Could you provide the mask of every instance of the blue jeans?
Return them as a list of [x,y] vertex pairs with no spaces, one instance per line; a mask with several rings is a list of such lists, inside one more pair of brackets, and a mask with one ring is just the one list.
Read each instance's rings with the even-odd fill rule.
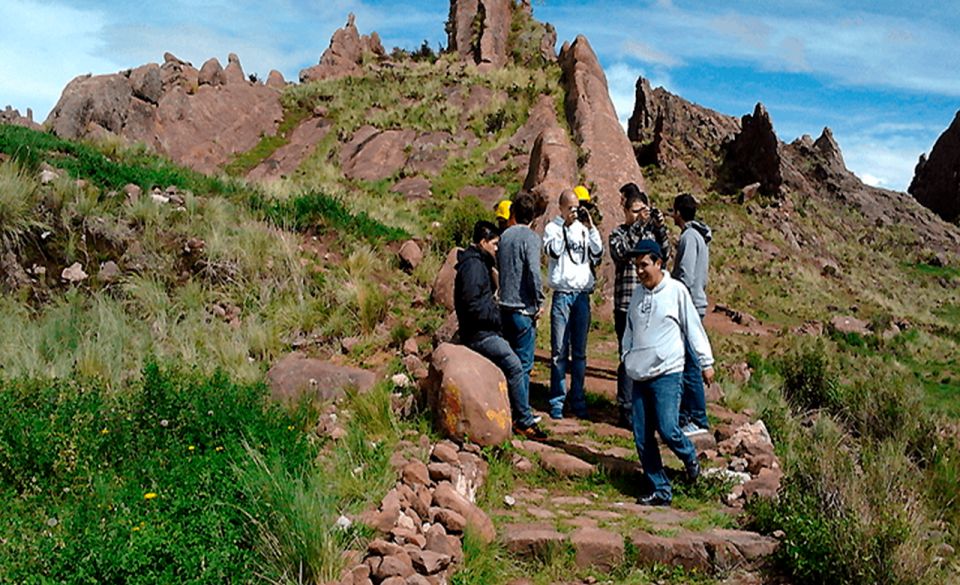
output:
[[709,429],[709,424],[706,413],[706,407],[705,392],[700,363],[689,342],[685,338],[685,363],[682,378],[682,392],[679,411],[679,423],[681,427],[691,422],[702,429]]
[[503,310],[502,315],[502,326],[504,336],[519,359],[523,373],[522,380],[515,397],[511,394],[511,405],[514,420],[522,427],[528,427],[533,424],[533,416],[529,402],[529,391],[530,377],[534,363],[536,336],[535,322],[532,317],[513,310]]
[[587,336],[591,318],[589,292],[572,293],[554,291],[551,310],[551,379],[549,399],[551,417],[561,417],[566,396],[565,380],[569,362],[571,378],[569,406],[572,412],[578,416],[586,413],[586,402],[584,389]]
[[678,411],[681,392],[681,373],[663,375],[646,381],[635,381],[633,389],[633,430],[635,442],[644,474],[653,488],[653,493],[667,500],[672,500],[672,487],[664,469],[656,438],[655,432],[659,433],[663,441],[686,466],[691,465],[697,456],[695,449],[687,437],[682,433],[678,424]]
[[[526,405],[527,412],[529,416],[529,406],[526,394],[522,396],[524,373],[520,360],[505,339],[498,335],[490,335],[480,340],[468,342],[466,346],[488,359],[500,368],[503,372],[507,382],[508,394],[511,405],[511,411],[515,410],[515,406],[522,403]],[[513,419],[522,426],[524,422],[519,418]]]

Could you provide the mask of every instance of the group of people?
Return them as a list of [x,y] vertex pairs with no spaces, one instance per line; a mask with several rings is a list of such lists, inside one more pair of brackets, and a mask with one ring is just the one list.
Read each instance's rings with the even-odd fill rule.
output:
[[[690,436],[708,431],[703,382],[713,382],[713,356],[702,322],[707,307],[706,290],[711,230],[696,218],[697,202],[689,193],[676,196],[670,214],[681,232],[673,257],[673,273],[664,269],[672,251],[664,216],[635,183],[627,183],[620,190],[625,221],[611,232],[608,243],[615,269],[614,314],[620,357],[617,391],[620,424],[632,429],[640,460],[650,488],[638,501],[646,505],[669,505],[672,499],[671,485],[665,473],[656,440],[656,432],[685,465],[688,480],[696,480],[701,470]],[[474,225],[472,245],[459,253],[454,293],[462,343],[494,362],[506,376],[515,434],[540,440],[546,437],[530,405],[530,375],[533,368],[537,321],[544,311],[545,296],[541,284],[541,252],[547,256],[547,283],[552,292],[550,315],[551,374],[548,401],[550,418],[561,419],[565,413],[580,418],[588,417],[585,390],[587,340],[591,322],[591,295],[596,283],[595,271],[603,260],[604,242],[590,212],[592,204],[588,190],[582,185],[559,195],[559,214],[545,226],[542,238],[530,227],[537,211],[534,196],[525,191],[495,207],[499,226],[483,220]]]

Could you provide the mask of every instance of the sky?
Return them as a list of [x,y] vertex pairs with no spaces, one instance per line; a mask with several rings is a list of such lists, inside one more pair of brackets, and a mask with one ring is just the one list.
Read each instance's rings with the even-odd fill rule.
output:
[[[738,117],[751,112],[758,101],[765,104],[779,137],[787,143],[806,133],[816,138],[826,125],[832,129],[849,168],[869,184],[906,191],[919,155],[928,151],[960,108],[960,41],[960,3],[921,1],[729,0],[718,2],[683,0],[533,0],[535,17],[558,28],[558,46],[582,33],[588,38],[604,68],[615,107],[624,124],[633,110],[637,76],[698,104]],[[233,0],[144,2],[123,0],[0,0],[0,107],[10,105],[43,121],[56,102],[64,86],[76,75],[110,73],[161,60],[166,51],[198,66],[211,56],[225,64],[231,51],[239,56],[245,71],[263,77],[274,68],[296,81],[300,69],[317,63],[334,30],[342,26],[351,11],[362,34],[378,31],[385,47],[417,48],[425,39],[435,48],[446,44],[444,29],[450,2],[439,0],[402,1],[398,0]]]

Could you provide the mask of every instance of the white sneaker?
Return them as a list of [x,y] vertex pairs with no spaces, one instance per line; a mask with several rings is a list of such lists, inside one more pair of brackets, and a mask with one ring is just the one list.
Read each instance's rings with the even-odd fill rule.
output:
[[702,434],[705,434],[709,432],[708,430],[699,427],[692,422],[680,428],[685,436],[690,437]]
[[533,418],[533,423],[531,424],[539,424],[542,420],[542,416],[536,415]]

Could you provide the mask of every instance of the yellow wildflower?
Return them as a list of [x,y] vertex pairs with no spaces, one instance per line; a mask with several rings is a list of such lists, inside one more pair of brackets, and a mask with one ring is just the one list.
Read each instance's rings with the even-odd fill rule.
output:
[[216,452],[219,452],[223,450],[223,447],[221,446],[217,446],[215,449]]
[[150,500],[155,498],[159,495],[158,494],[153,492],[149,492],[145,494],[144,495],[144,499]]
[[192,445],[191,445],[187,447],[189,451],[194,451],[195,449],[196,448]]
[[132,529],[132,531],[139,531],[140,529],[140,527],[138,526],[134,526]]
[[103,435],[105,435],[109,433],[110,432],[109,429],[105,428],[104,428],[99,432]]

